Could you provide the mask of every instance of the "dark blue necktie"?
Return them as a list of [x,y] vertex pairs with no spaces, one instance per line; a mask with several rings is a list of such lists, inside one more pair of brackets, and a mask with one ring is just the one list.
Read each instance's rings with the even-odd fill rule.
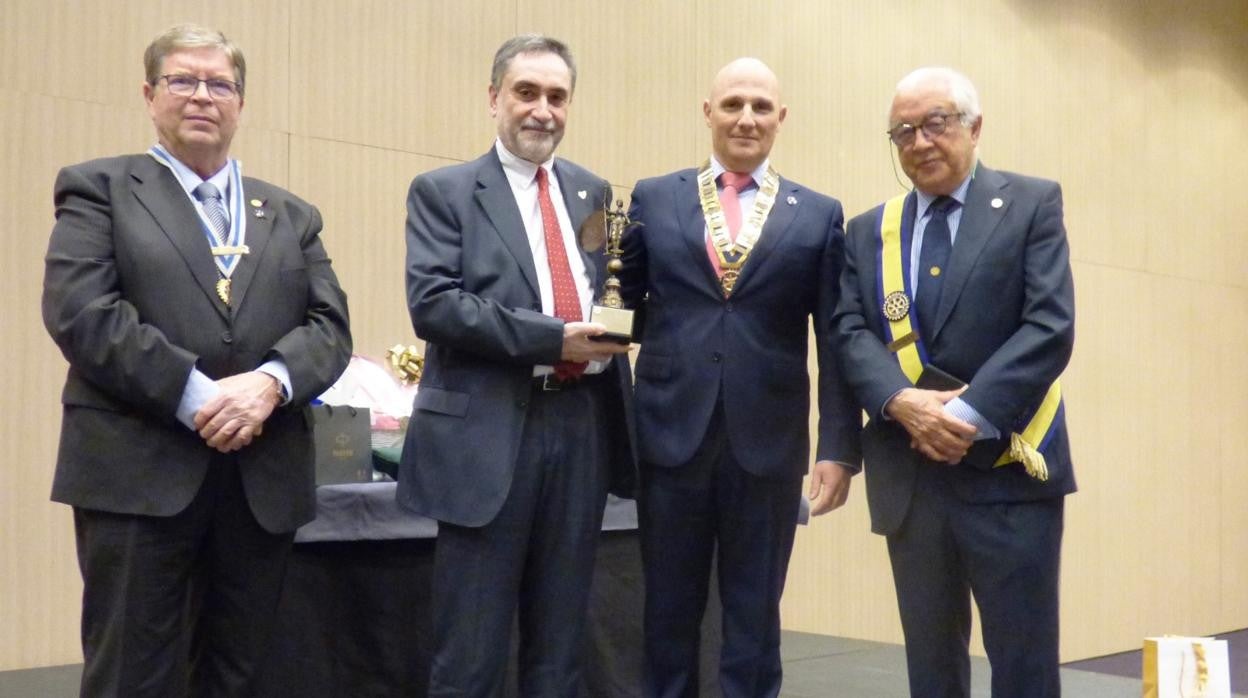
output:
[[947,218],[949,212],[959,204],[956,200],[948,196],[939,196],[930,206],[931,216],[925,228],[921,251],[917,286],[916,309],[918,314],[920,337],[929,341],[933,336],[933,330],[941,293],[941,288],[952,246],[951,234]]

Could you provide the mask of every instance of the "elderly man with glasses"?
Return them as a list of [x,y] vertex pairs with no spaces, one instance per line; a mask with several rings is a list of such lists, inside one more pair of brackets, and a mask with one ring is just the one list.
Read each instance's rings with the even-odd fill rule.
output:
[[977,148],[983,121],[975,88],[965,76],[946,68],[923,68],[899,81],[889,115],[889,136],[914,190],[853,219],[848,226],[847,260],[836,317],[844,373],[870,419],[863,432],[864,472],[873,531],[886,536],[904,631],[911,693],[922,698],[967,697],[971,688],[968,649],[972,596],[981,613],[985,648],[992,666],[992,695],[1001,698],[1060,696],[1058,672],[1058,591],[1064,496],[1076,490],[1059,383],[1073,347],[1074,299],[1060,188],[1055,182],[990,169],[979,162]]
[[216,30],[188,25],[170,28],[146,50],[143,93],[158,139],[147,153],[94,160],[62,169],[54,187],[56,218],[46,257],[43,303],[44,323],[70,365],[62,396],[62,432],[51,498],[73,506],[78,558],[84,583],[82,633],[85,664],[81,687],[82,696],[247,696],[274,618],[294,530],[315,515],[313,444],[303,407],[332,383],[346,366],[351,349],[346,302],[320,238],[321,220],[315,208],[280,188],[242,175],[229,150],[244,102],[245,64],[241,50]]

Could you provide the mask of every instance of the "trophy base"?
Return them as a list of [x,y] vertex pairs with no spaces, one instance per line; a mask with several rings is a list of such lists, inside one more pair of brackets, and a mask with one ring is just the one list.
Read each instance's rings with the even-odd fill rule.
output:
[[620,308],[612,308],[595,305],[591,308],[590,322],[601,324],[607,328],[606,333],[590,338],[595,341],[603,341],[621,344],[631,344],[634,315],[634,311]]

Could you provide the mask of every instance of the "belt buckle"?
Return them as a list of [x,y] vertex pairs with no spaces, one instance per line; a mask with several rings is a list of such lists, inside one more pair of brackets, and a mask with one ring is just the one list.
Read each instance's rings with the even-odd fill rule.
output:
[[555,373],[551,372],[551,373],[544,374],[542,382],[542,390],[545,392],[557,392],[563,390],[563,384],[557,377]]

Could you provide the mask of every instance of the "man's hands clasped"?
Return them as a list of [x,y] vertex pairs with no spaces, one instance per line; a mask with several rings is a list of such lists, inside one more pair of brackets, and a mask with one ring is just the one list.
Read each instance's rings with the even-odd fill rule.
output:
[[206,403],[195,415],[194,424],[199,434],[209,446],[223,453],[236,451],[248,445],[262,433],[264,423],[282,401],[279,380],[271,375],[257,370],[220,379],[216,382],[221,391]]
[[958,396],[967,388],[963,387],[957,390],[939,391],[910,388],[902,390],[889,401],[885,408],[889,415],[906,429],[911,438],[910,445],[931,460],[955,465],[961,461],[972,444],[977,431],[975,426],[953,416],[945,411],[944,405]]

